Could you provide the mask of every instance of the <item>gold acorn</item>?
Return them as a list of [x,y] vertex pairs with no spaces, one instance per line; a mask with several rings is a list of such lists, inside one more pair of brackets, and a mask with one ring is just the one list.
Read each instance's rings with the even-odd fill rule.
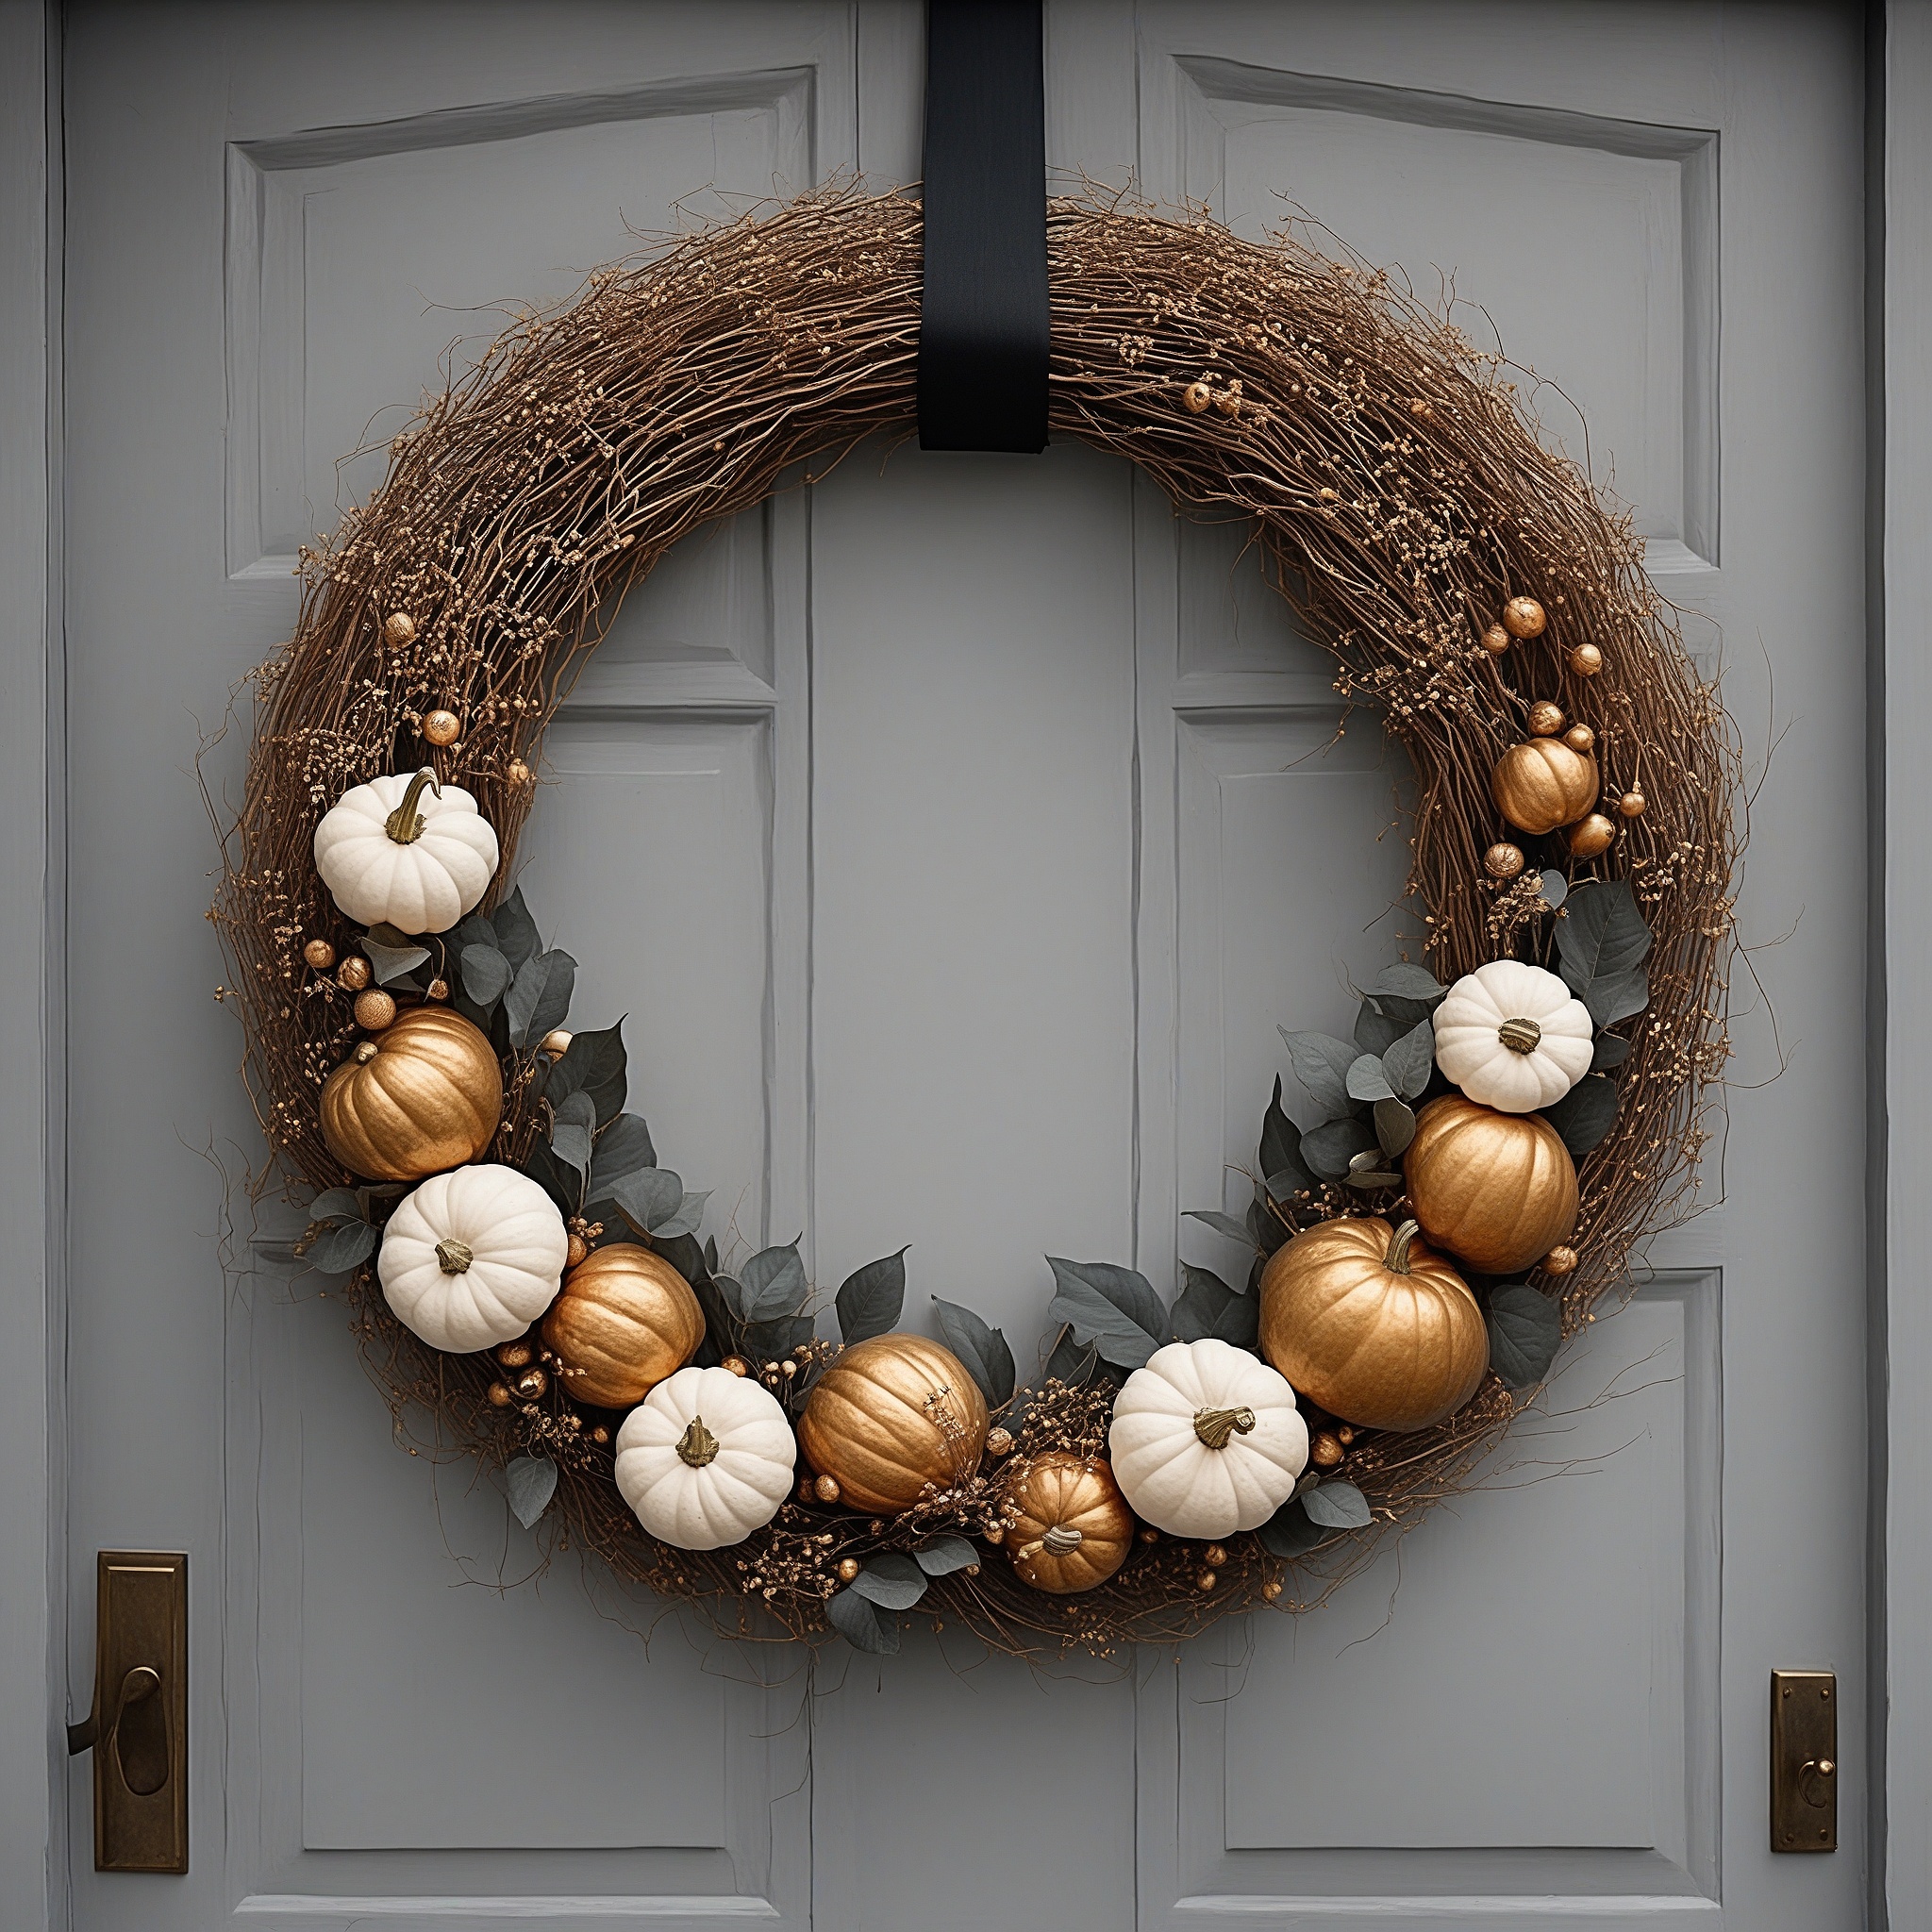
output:
[[1643,814],[1648,802],[1641,791],[1634,789],[1624,793],[1618,801],[1618,812],[1627,818],[1635,818]]
[[1536,600],[1527,596],[1511,597],[1504,608],[1502,621],[1505,627],[1515,638],[1527,640],[1541,635],[1545,628],[1547,620],[1543,607]]
[[849,1584],[858,1575],[861,1566],[858,1560],[850,1556],[841,1559],[837,1566],[837,1574],[841,1581]]
[[1212,388],[1205,381],[1196,380],[1186,387],[1182,398],[1184,405],[1189,411],[1197,415],[1205,412],[1214,401]]
[[1483,648],[1493,657],[1500,657],[1506,654],[1510,647],[1512,640],[1508,631],[1499,625],[1492,625],[1482,633],[1481,641]]
[[1316,1433],[1310,1444],[1310,1460],[1319,1468],[1333,1468],[1341,1462],[1344,1454],[1343,1447],[1337,1436],[1325,1430]]
[[1563,742],[1571,749],[1580,755],[1588,755],[1593,750],[1595,743],[1595,734],[1592,728],[1584,724],[1575,724],[1563,733]]
[[1014,1445],[1014,1439],[1009,1431],[1003,1426],[996,1426],[989,1432],[985,1444],[986,1452],[990,1455],[997,1457],[1009,1454]]
[[373,979],[373,969],[369,960],[362,956],[355,955],[343,959],[336,970],[337,984],[346,991],[358,991],[369,987]]
[[1568,665],[1573,674],[1582,677],[1593,677],[1602,670],[1604,660],[1600,648],[1594,644],[1586,642],[1575,646],[1569,655]]
[[1500,842],[1488,847],[1484,859],[1485,868],[1491,875],[1500,880],[1513,879],[1523,872],[1525,862],[1524,852],[1513,843]]
[[535,1349],[527,1339],[508,1341],[499,1345],[494,1352],[496,1361],[506,1369],[520,1370],[531,1364],[535,1358]]
[[312,939],[306,943],[303,950],[303,958],[309,967],[319,972],[326,972],[334,965],[336,957],[334,946],[327,940]]
[[1579,1264],[1579,1257],[1574,1249],[1567,1245],[1560,1245],[1552,1249],[1542,1259],[1541,1265],[1542,1272],[1551,1276],[1559,1278],[1573,1273]]
[[446,747],[456,742],[461,733],[461,720],[453,712],[443,708],[430,711],[424,719],[421,727],[421,735],[429,743],[438,747]]
[[383,625],[383,639],[393,648],[400,648],[414,641],[417,634],[417,627],[411,616],[406,612],[396,610],[387,618]]
[[839,1501],[841,1492],[839,1482],[829,1474],[820,1474],[813,1484],[814,1494],[819,1501],[825,1504],[834,1504]]
[[380,1031],[391,1024],[396,1018],[397,1008],[395,1000],[389,992],[378,988],[372,988],[359,993],[355,1002],[354,1016],[357,1024],[369,1032]]
[[1554,736],[1562,731],[1566,723],[1564,712],[1555,703],[1545,700],[1532,704],[1528,715],[1528,728],[1532,735],[1543,737]]

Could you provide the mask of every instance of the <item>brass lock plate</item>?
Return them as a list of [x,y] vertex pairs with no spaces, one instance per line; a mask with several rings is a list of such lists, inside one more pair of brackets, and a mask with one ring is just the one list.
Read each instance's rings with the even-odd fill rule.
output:
[[1837,1702],[1835,1674],[1829,1672],[1774,1671],[1771,1685],[1771,1848],[1775,1853],[1829,1852],[1838,1848],[1838,1788]]
[[187,1557],[177,1553],[100,1552],[97,1558],[96,1691],[92,1729],[95,1867],[101,1871],[184,1874],[188,1869],[187,1764]]

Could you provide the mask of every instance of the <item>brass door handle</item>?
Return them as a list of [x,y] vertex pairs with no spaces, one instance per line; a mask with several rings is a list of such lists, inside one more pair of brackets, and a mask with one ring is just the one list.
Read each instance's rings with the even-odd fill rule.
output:
[[84,1722],[67,1726],[70,1755],[92,1749],[96,1870],[179,1874],[187,1871],[187,1558],[179,1554],[101,1552],[97,1559],[95,1684],[92,1709]]
[[1806,1804],[1815,1808],[1824,1808],[1831,1804],[1835,1790],[1836,1763],[1831,1757],[1806,1760],[1800,1767],[1798,1777],[1799,1794]]

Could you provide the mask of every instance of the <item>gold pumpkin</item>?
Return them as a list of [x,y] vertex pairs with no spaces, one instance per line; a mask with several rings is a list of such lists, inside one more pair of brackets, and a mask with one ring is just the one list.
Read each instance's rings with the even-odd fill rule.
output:
[[1578,1183],[1570,1154],[1554,1127],[1539,1114],[1506,1114],[1454,1094],[1441,1096],[1423,1108],[1403,1163],[1411,1208],[1428,1240],[1485,1274],[1504,1274],[1527,1267],[1568,1239],[1576,1224]]
[[797,1426],[800,1444],[812,1470],[836,1481],[841,1499],[853,1509],[893,1515],[912,1506],[928,1484],[944,1487],[976,1471],[986,1440],[990,1419],[984,1397],[962,1363],[942,1345],[917,1335],[895,1332],[870,1338],[843,1350],[815,1384]]
[[1261,1353],[1297,1392],[1327,1412],[1355,1424],[1398,1431],[1427,1428],[1460,1407],[1476,1390],[1490,1360],[1485,1319],[1466,1284],[1442,1257],[1416,1239],[1417,1224],[1409,1220],[1394,1230],[1381,1218],[1345,1216],[1320,1223],[1293,1238],[1272,1256],[1260,1283],[1259,1342]]
[[542,1321],[542,1341],[559,1358],[563,1391],[581,1402],[610,1408],[631,1407],[687,1361],[704,1338],[704,1317],[694,1293],[677,1270],[660,1256],[634,1243],[614,1243],[595,1250],[564,1277],[561,1291]]
[[1491,792],[1498,808],[1512,826],[1534,835],[1545,834],[1581,819],[1597,801],[1601,782],[1595,758],[1578,753],[1555,737],[1536,737],[1507,748],[1491,771]]
[[486,1150],[495,1134],[502,1109],[502,1084],[497,1058],[482,1031],[445,1006],[429,1006],[407,1010],[328,1075],[320,1098],[320,1121],[329,1150],[351,1173],[369,1180],[413,1181],[469,1163]]
[[1017,1574],[1027,1585],[1051,1594],[1069,1594],[1093,1589],[1118,1572],[1132,1548],[1135,1521],[1106,1460],[1056,1450],[1032,1458],[1008,1482],[1005,1496],[1015,1519],[1004,1537]]

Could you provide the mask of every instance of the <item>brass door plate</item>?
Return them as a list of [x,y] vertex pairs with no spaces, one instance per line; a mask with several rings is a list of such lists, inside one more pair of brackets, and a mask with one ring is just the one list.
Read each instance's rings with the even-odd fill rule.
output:
[[1774,1671],[1771,1683],[1771,1848],[1774,1853],[1828,1852],[1838,1848],[1838,1763],[1836,1679],[1830,1672]]
[[86,1723],[70,1732],[70,1748],[92,1750],[95,1870],[183,1874],[188,1869],[187,1557],[176,1553],[101,1552],[97,1556],[96,1660],[93,1711]]

